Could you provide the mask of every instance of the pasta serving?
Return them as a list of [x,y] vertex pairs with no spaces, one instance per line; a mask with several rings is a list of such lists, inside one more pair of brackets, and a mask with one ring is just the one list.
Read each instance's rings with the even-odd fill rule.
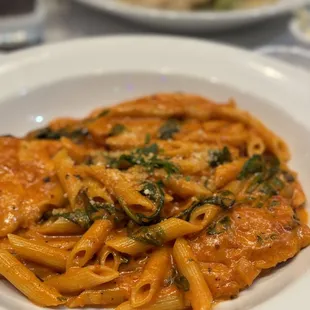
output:
[[31,132],[22,138],[0,136],[0,274],[10,282],[35,304],[52,307],[62,305],[73,308],[91,306],[106,308],[114,307],[118,310],[180,310],[185,309],[210,310],[215,302],[236,297],[240,291],[251,285],[262,272],[292,258],[303,248],[310,244],[310,232],[304,207],[305,196],[296,174],[286,166],[291,155],[285,142],[248,113],[237,108],[233,100],[220,105],[196,95],[176,93],[154,95],[123,103],[114,107],[97,110],[83,120],[66,118],[53,120],[48,127]]

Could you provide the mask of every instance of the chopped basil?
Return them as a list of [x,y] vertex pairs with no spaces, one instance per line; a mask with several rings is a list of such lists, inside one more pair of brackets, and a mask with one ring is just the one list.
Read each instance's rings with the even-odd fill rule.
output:
[[226,146],[221,150],[209,150],[209,165],[214,168],[227,162],[231,162],[232,160],[231,154],[228,148]]
[[169,119],[159,130],[159,138],[163,140],[167,140],[172,139],[174,134],[180,131],[180,124],[178,120],[174,119]]
[[263,238],[261,235],[257,235],[257,241],[259,244],[263,244],[264,243],[264,239]]
[[195,201],[190,207],[183,211],[178,215],[175,217],[188,221],[192,212],[196,209],[202,206],[207,204],[220,206],[222,208],[226,210],[232,208],[235,203],[235,197],[233,193],[227,190],[223,191],[221,191],[217,193],[213,196],[203,199],[199,201]]
[[113,126],[109,134],[109,136],[115,136],[119,135],[126,130],[126,127],[122,124],[117,124]]
[[143,187],[140,193],[145,196],[149,199],[155,204],[156,208],[155,212],[151,215],[148,216],[141,213],[134,213],[121,198],[119,202],[123,208],[129,218],[133,220],[136,223],[140,225],[149,225],[160,221],[160,213],[164,205],[164,192],[159,184],[148,181],[143,182]]
[[98,114],[97,118],[100,118],[105,116],[109,114],[110,112],[110,110],[108,109],[106,109],[104,110]]
[[189,291],[190,287],[190,285],[186,277],[182,275],[181,276],[175,268],[173,268],[171,274],[171,276],[167,279],[166,284],[169,286],[174,284],[181,290],[185,292]]
[[207,234],[210,235],[217,235],[222,233],[226,231],[230,228],[231,224],[231,220],[229,216],[224,216],[216,222],[215,222],[207,227]]
[[264,166],[263,159],[261,155],[254,155],[248,160],[247,160],[242,169],[238,177],[239,180],[245,179],[255,173],[263,172]]
[[108,157],[109,161],[107,166],[120,169],[127,169],[135,165],[139,165],[144,167],[148,172],[152,172],[156,169],[163,169],[167,172],[168,176],[175,173],[179,173],[179,168],[174,164],[167,159],[165,159],[158,157],[160,151],[157,144],[153,144],[142,147],[143,148],[138,148],[133,151],[129,154],[123,154],[118,158]]
[[85,229],[88,229],[91,225],[91,221],[89,217],[85,211],[81,209],[78,209],[74,211],[69,213],[64,213],[57,215],[57,217],[61,217],[66,219],[76,224]]
[[129,237],[133,239],[142,243],[159,247],[163,245],[165,240],[165,233],[162,228],[155,226],[151,226],[149,227],[141,227],[137,230],[129,235]]
[[67,219],[85,229],[88,229],[95,220],[99,219],[108,218],[112,220],[116,223],[120,222],[125,219],[125,215],[122,209],[116,208],[112,203],[101,202],[90,200],[87,194],[87,190],[83,189],[78,193],[75,203],[77,209],[72,212],[58,214],[55,216]]
[[145,145],[149,144],[151,140],[151,136],[150,133],[147,133],[145,137],[145,142],[144,140]]
[[70,139],[76,142],[78,142],[82,139],[89,135],[87,128],[79,128],[72,130],[68,128],[64,128],[57,130],[53,130],[49,127],[45,127],[34,132],[30,135],[37,139],[54,140],[58,140],[63,137],[69,138]]

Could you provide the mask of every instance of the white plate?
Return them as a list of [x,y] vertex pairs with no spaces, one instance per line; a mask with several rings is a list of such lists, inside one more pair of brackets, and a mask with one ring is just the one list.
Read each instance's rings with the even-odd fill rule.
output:
[[269,18],[286,14],[310,2],[309,0],[280,0],[273,4],[245,10],[223,11],[205,11],[187,12],[167,11],[140,7],[124,3],[118,0],[75,0],[99,9],[125,18],[137,22],[164,30],[185,31],[189,32],[194,31],[215,31],[234,28],[260,21]]
[[[249,110],[287,140],[293,152],[292,167],[300,172],[300,177],[309,198],[310,180],[310,143],[309,139],[310,87],[310,75],[279,62],[245,51],[202,41],[169,37],[120,36],[100,39],[81,40],[31,49],[8,56],[5,62],[0,63],[0,133],[12,133],[18,135],[36,127],[45,125],[51,119],[58,116],[82,116],[97,107],[109,105],[130,98],[161,91],[184,91],[196,93],[218,100],[226,100],[230,97],[234,97],[242,108]],[[251,288],[243,292],[237,299],[220,304],[216,309],[239,310],[237,309],[274,310],[309,309],[310,265],[310,248],[306,248],[294,259],[268,276],[257,280]],[[0,281],[0,310],[38,309],[4,281]]]

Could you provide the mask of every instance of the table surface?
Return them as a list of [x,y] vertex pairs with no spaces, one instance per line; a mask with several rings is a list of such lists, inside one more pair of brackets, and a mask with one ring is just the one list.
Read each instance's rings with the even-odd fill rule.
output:
[[[42,0],[46,9],[46,17],[44,27],[44,37],[42,43],[58,42],[71,39],[85,37],[117,34],[160,33],[144,26],[135,24],[78,3],[72,0]],[[254,50],[272,45],[301,45],[292,35],[288,28],[288,24],[292,16],[288,15],[253,25],[241,29],[233,30],[215,34],[191,34],[191,36],[230,44]],[[187,35],[185,34],[179,33],[179,35]]]

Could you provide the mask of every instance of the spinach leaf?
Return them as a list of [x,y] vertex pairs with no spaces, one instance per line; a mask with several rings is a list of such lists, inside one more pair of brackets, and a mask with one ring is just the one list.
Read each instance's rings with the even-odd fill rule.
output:
[[227,162],[231,162],[232,160],[231,154],[228,148],[226,146],[221,150],[209,150],[209,165],[214,168]]
[[110,138],[111,136],[115,136],[119,135],[126,130],[126,127],[122,124],[115,124],[112,128],[109,134]]
[[264,168],[264,164],[263,159],[261,155],[255,155],[250,158],[250,159],[246,161],[238,177],[238,180],[241,180],[245,179],[255,173],[263,172]]
[[133,239],[142,243],[159,247],[163,245],[165,241],[165,233],[162,228],[154,226],[149,226],[151,227],[141,227],[137,230],[129,235],[129,237]]
[[86,210],[78,209],[74,211],[69,213],[64,213],[56,215],[56,217],[59,217],[64,218],[78,225],[82,228],[84,229],[88,229],[91,225],[91,221],[88,215],[85,211]]
[[253,155],[251,158],[246,161],[242,169],[242,170],[238,176],[238,180],[243,180],[257,173],[262,173],[262,177],[264,181],[270,179],[278,173],[280,169],[280,162],[278,158],[276,156],[272,155]]
[[63,128],[56,131],[52,130],[49,126],[44,128],[40,129],[32,133],[31,136],[37,139],[54,140],[58,140],[62,137],[65,137],[70,139],[76,142],[78,142],[82,140],[89,135],[87,128],[78,128],[71,130],[73,129],[67,128]]
[[150,143],[151,139],[151,137],[150,133],[147,133],[145,137],[144,145],[145,144],[146,145]]
[[231,220],[229,216],[225,216],[216,222],[212,224],[207,227],[207,234],[210,235],[217,235],[222,233],[226,231],[230,228],[231,224]]
[[164,192],[159,184],[148,181],[143,182],[143,187],[140,193],[148,198],[155,204],[156,208],[155,212],[151,215],[148,216],[141,213],[134,213],[121,198],[119,202],[127,215],[130,218],[136,223],[140,225],[150,225],[156,223],[160,221],[160,213],[164,205]]
[[180,131],[180,124],[178,120],[174,119],[169,119],[166,123],[161,126],[159,130],[159,138],[163,140],[167,140],[172,139],[174,134]]
[[159,148],[157,144],[153,144],[142,147],[143,148],[138,148],[133,151],[129,154],[123,154],[118,158],[113,158],[109,157],[109,162],[107,166],[120,169],[127,169],[135,165],[139,165],[144,167],[147,171],[152,173],[156,169],[163,169],[167,172],[168,176],[175,173],[179,173],[179,168],[167,159],[162,158],[158,157],[159,152],[160,152]]
[[110,110],[108,109],[106,109],[104,110],[98,114],[97,119],[105,116],[109,114],[110,112]]
[[190,287],[190,285],[186,277],[182,275],[181,276],[175,268],[173,268],[171,274],[171,275],[167,280],[167,285],[169,286],[175,284],[179,289],[184,291],[185,292],[189,291]]
[[174,280],[175,285],[181,290],[183,290],[185,292],[189,291],[190,287],[190,285],[186,277],[182,275],[178,275]]
[[71,212],[57,214],[56,217],[60,217],[65,218],[85,229],[87,229],[92,225],[95,220],[100,219],[108,218],[112,220],[116,223],[123,221],[126,217],[122,209],[116,208],[113,204],[109,203],[90,200],[87,194],[87,189],[81,189],[78,194],[76,198],[75,205],[77,209]]
[[175,217],[188,221],[192,212],[196,209],[202,206],[207,204],[219,206],[225,210],[231,209],[235,203],[236,202],[235,195],[231,192],[227,190],[223,190],[225,191],[220,191],[213,196],[194,202],[189,208],[183,211],[178,215]]

